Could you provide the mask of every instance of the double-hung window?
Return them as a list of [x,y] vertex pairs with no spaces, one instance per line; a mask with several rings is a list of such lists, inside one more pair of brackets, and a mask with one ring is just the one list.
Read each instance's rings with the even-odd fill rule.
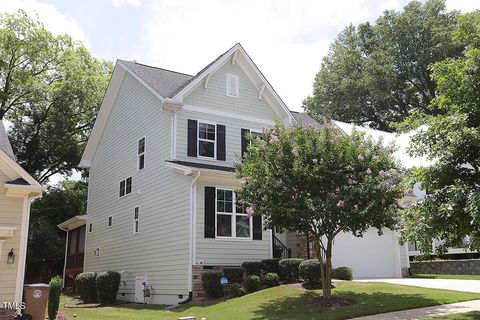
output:
[[198,125],[198,156],[200,157],[215,158],[216,150],[216,125],[214,124],[199,122]]
[[119,196],[122,197],[127,195],[131,193],[132,191],[132,177],[130,177],[126,179],[121,181],[120,183],[120,187]]
[[133,233],[135,234],[139,232],[139,207],[135,207],[134,211],[133,228]]
[[228,238],[251,239],[252,233],[252,218],[247,216],[244,209],[240,206],[236,206],[236,199],[235,194],[232,190],[217,188],[216,191],[216,236],[220,238]]
[[138,170],[142,170],[145,166],[145,138],[143,138],[138,141],[137,158],[137,166]]

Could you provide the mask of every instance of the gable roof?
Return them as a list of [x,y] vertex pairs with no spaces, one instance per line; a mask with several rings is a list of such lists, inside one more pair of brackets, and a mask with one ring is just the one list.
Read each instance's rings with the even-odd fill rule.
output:
[[204,81],[208,81],[211,74],[215,72],[229,60],[234,64],[236,60],[250,79],[258,88],[259,98],[263,98],[282,121],[289,124],[296,121],[283,101],[248,55],[241,45],[237,43],[206,66],[194,76],[151,66],[118,59],[113,72],[93,128],[81,159],[79,166],[85,168],[90,167],[94,154],[101,137],[110,113],[124,77],[125,72],[129,73],[156,96],[160,99],[163,109],[168,110],[169,106],[174,105],[177,111],[183,106],[183,98]]
[[194,76],[164,69],[128,61],[124,60],[117,60],[123,64],[163,97],[167,99],[171,97],[192,80]]
[[15,157],[10,143],[8,137],[7,133],[2,120],[0,120],[0,149],[2,150],[9,156],[13,159],[15,159]]

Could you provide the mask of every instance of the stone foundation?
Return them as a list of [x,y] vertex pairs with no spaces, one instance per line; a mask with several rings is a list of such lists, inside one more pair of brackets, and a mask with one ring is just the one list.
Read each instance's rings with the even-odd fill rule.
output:
[[311,242],[307,242],[307,237],[304,235],[296,235],[296,258],[300,258],[307,259],[308,257],[313,258],[315,257],[313,245]]
[[13,320],[15,316],[15,310],[11,310],[0,308],[0,320]]
[[410,275],[410,269],[408,268],[401,268],[401,274],[402,278],[408,278]]
[[192,296],[193,300],[199,300],[206,297],[206,294],[203,288],[202,281],[202,274],[205,273],[215,271],[223,271],[223,267],[219,266],[210,266],[198,265],[194,265],[192,268],[193,283],[192,284]]

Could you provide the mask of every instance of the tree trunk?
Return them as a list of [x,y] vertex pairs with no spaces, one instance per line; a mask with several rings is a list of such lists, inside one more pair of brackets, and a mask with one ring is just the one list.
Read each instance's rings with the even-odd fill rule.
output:
[[[318,261],[319,259],[321,278],[322,290],[322,294],[323,298],[331,298],[331,241],[329,241],[330,247],[330,258],[328,258],[328,243],[326,252],[322,248],[320,244],[320,240],[315,238],[314,245]],[[326,260],[323,256],[323,253],[326,253]]]
[[[328,298],[332,297],[331,296],[331,291],[332,269],[332,254],[333,240],[330,238],[328,238],[327,241],[326,255],[325,268],[325,279],[326,285],[324,291],[323,297]],[[323,289],[323,285],[322,283],[322,287]]]

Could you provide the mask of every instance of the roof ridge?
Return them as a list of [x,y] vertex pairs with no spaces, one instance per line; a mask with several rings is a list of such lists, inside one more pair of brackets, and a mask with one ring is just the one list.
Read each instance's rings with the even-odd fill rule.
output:
[[165,71],[179,74],[184,75],[191,77],[194,77],[194,75],[189,74],[181,72],[168,69],[160,67],[156,67],[156,66],[149,65],[142,63],[131,61],[120,59],[118,60],[121,61],[122,61],[135,64],[138,65],[151,68]]

